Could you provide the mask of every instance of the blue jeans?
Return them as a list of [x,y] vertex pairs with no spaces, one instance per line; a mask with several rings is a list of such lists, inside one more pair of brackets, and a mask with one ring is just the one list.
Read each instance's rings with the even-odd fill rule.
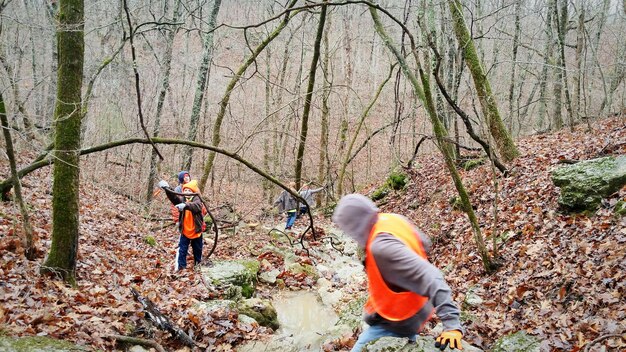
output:
[[186,259],[189,246],[191,243],[194,259],[196,265],[201,262],[203,243],[203,239],[202,234],[198,238],[190,239],[185,236],[181,234],[179,240],[179,249],[177,255],[177,261],[176,270],[178,270],[186,268]]
[[297,215],[297,210],[295,209],[293,210],[287,211],[287,220],[285,228],[288,229],[290,229],[293,225],[295,222]]
[[417,334],[407,335],[403,335],[390,331],[386,330],[378,325],[371,326],[361,333],[351,352],[360,352],[364,346],[368,343],[372,341],[386,336],[397,337],[405,337],[414,342],[416,339]]

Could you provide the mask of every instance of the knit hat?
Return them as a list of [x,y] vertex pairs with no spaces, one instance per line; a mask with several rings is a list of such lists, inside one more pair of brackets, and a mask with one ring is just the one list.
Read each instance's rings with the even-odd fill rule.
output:
[[343,197],[339,202],[333,214],[332,219],[339,227],[344,232],[357,242],[361,247],[365,248],[372,226],[375,224],[379,210],[373,202],[368,198],[359,194],[351,194]]
[[188,171],[180,171],[178,174],[178,180],[180,184],[183,184],[184,182],[184,176],[186,175],[190,175]]
[[183,192],[187,189],[191,190],[193,194],[194,193],[200,193],[199,188],[197,184],[197,180],[191,180],[191,181],[183,185],[182,188]]

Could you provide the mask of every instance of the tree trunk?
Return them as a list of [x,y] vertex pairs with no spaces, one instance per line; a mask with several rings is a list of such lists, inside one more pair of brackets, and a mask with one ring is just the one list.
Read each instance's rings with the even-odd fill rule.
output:
[[468,68],[471,72],[482,110],[491,134],[496,144],[498,150],[505,162],[513,160],[519,153],[510,135],[503,124],[495,98],[492,93],[490,84],[478,55],[471,36],[465,24],[461,4],[459,0],[448,0],[449,7],[453,20],[456,35],[458,40],[462,46]]
[[581,80],[584,71],[582,62],[585,49],[585,11],[584,4],[580,4],[577,31],[576,54],[575,58],[576,66],[576,72],[573,78],[574,82],[573,103],[573,109],[576,120],[580,120],[581,115],[580,111],[581,107]]
[[327,9],[327,5],[325,3],[321,8],[320,17],[316,36],[314,46],[313,56],[309,72],[309,77],[305,99],[301,124],[301,130],[295,168],[295,176],[296,188],[300,188],[301,184],[302,170],[303,165],[304,153],[308,131],[308,120],[310,112],[312,98],[314,87],[318,61],[319,59],[321,42],[324,30]]
[[[177,26],[168,30],[165,42],[165,49],[163,61],[161,68],[161,76],[162,78],[161,85],[157,100],[157,105],[154,124],[153,137],[159,137],[161,118],[163,110],[164,102],[170,83],[171,64],[173,55],[173,45],[177,30]],[[158,156],[155,149],[152,147],[150,159],[149,174],[147,182],[146,201],[149,205],[152,199],[154,190],[154,184],[157,177]],[[175,5],[172,20],[172,22],[177,23],[181,14],[181,0],[175,0]]]
[[[318,173],[317,180],[319,185],[325,185],[326,174],[329,167],[328,149],[329,129],[329,116],[330,108],[328,102],[332,87],[332,82],[329,81],[329,71],[331,68],[329,64],[330,58],[330,51],[328,33],[328,29],[324,34],[323,40],[324,44],[324,55],[322,60],[323,82],[322,102],[321,121],[321,130],[320,141],[319,158]],[[316,196],[316,202],[318,206],[322,204],[322,197],[324,192],[318,192]],[[332,28],[330,16],[328,16],[328,27]]]
[[[546,121],[546,114],[548,106],[547,99],[547,85],[549,71],[548,70],[549,67],[553,66],[553,52],[554,48],[552,16],[556,5],[555,0],[548,0],[546,15],[546,35],[544,49],[544,60],[541,73],[539,79],[539,107],[537,123],[537,127],[540,131],[545,129],[544,125]],[[551,123],[547,124],[551,126]]]
[[[561,78],[558,83],[562,85],[562,89],[566,99],[566,107],[568,114],[568,123],[571,131],[573,131],[574,126],[572,106],[568,83],[567,68],[565,56],[565,37],[567,33],[568,17],[568,0],[561,0],[561,7],[560,14],[555,12],[555,18],[557,21],[559,49],[560,49],[560,72],[562,72]],[[557,100],[560,102],[560,94]]]
[[369,116],[369,112],[374,105],[377,101],[384,87],[390,79],[393,72],[395,66],[391,66],[389,73],[386,78],[379,86],[375,94],[370,103],[362,113],[349,145],[345,153],[345,157],[341,165],[337,183],[338,196],[343,196],[343,182],[345,175],[346,169],[352,158],[350,158],[354,145],[367,116]]
[[446,131],[436,112],[430,88],[430,83],[428,77],[422,69],[416,54],[415,57],[421,79],[421,85],[414,73],[414,69],[409,68],[403,56],[393,43],[385,31],[381,23],[376,10],[370,6],[370,13],[374,22],[375,28],[385,44],[394,55],[398,61],[404,73],[407,77],[412,85],[418,97],[422,100],[431,121],[438,145],[462,202],[464,211],[465,211],[470,221],[474,236],[485,270],[489,272],[495,269],[494,264],[491,259],[483,239],[477,219],[472,207],[471,202],[456,168],[453,157],[453,152],[451,144],[447,140],[448,136]]
[[58,85],[55,113],[55,158],[53,176],[52,222],[52,239],[50,251],[40,270],[41,273],[53,273],[58,275],[65,281],[74,285],[76,281],[75,277],[79,230],[79,164],[81,113],[81,96],[84,55],[84,0],[60,0],[57,36],[59,56]]
[[[270,126],[274,126],[273,119],[270,114],[271,106],[271,56],[272,58],[271,51],[268,47],[266,54],[265,91],[265,111],[266,125]],[[263,166],[266,170],[270,170],[270,133],[264,133],[263,142]],[[271,184],[268,180],[264,179],[262,183],[263,191],[263,198],[270,202],[272,201],[271,190]]]
[[[205,91],[205,87],[209,79],[209,66],[212,60],[213,54],[214,30],[216,26],[216,21],[221,5],[221,0],[214,0],[213,7],[209,19],[207,31],[204,38],[203,47],[203,54],[196,81],[196,89],[192,109],[187,139],[191,141],[195,140],[197,135],[199,118]],[[187,146],[182,150],[183,159],[181,170],[190,170],[191,168],[193,149]]]
[[29,260],[33,260],[35,256],[35,249],[33,231],[30,221],[29,214],[23,199],[20,179],[18,175],[13,144],[7,117],[6,110],[2,94],[0,91],[0,123],[2,128],[6,146],[6,150],[9,161],[11,174],[15,189],[14,191],[16,200],[19,206],[23,221],[24,234],[23,243],[26,258]]
[[[255,62],[257,57],[270,42],[279,35],[281,31],[285,28],[290,19],[300,11],[296,11],[292,13],[287,12],[281,22],[273,32],[259,44],[238,70],[227,86],[223,97],[220,103],[220,109],[214,123],[212,135],[212,146],[218,147],[221,141],[221,127],[229,102],[231,94],[236,84],[251,64]],[[210,152],[208,156],[200,182],[200,189],[204,189],[209,176],[212,170],[215,157],[215,152]],[[291,0],[286,9],[291,9],[298,0]]]
[[[513,114],[515,107],[515,103],[514,98],[515,92],[516,78],[517,58],[519,43],[519,38],[521,33],[520,20],[521,4],[521,0],[515,0],[515,17],[514,21],[515,25],[515,30],[513,39],[511,76],[508,99],[509,101],[509,111],[507,119],[509,123],[508,126],[508,130],[513,136]],[[519,110],[519,101],[517,107]]]

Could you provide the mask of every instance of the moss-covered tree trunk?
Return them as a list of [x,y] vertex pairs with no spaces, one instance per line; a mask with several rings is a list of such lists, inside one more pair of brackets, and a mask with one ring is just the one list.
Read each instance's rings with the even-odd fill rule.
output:
[[418,71],[420,75],[420,80],[415,76],[413,68],[409,68],[404,56],[397,48],[385,31],[376,10],[370,6],[370,13],[374,21],[375,28],[378,33],[385,44],[397,59],[400,66],[405,75],[409,80],[416,94],[424,104],[431,122],[438,146],[444,158],[446,165],[461,199],[463,209],[469,218],[473,232],[475,241],[486,271],[492,271],[494,268],[494,264],[489,254],[482,235],[478,221],[472,207],[468,194],[456,169],[454,158],[454,151],[452,146],[448,139],[448,132],[437,114],[435,105],[430,88],[429,75],[423,71],[416,55],[416,62],[418,66]]
[[478,56],[473,40],[464,20],[462,6],[460,0],[448,0],[449,9],[450,9],[454,25],[455,32],[464,54],[466,63],[471,73],[478,96],[482,111],[487,123],[490,133],[494,139],[498,150],[500,154],[505,161],[510,161],[517,157],[519,153],[510,135],[503,124],[495,97],[492,93],[489,81],[484,70],[482,62]]
[[[221,140],[221,126],[229,103],[230,97],[235,86],[250,65],[255,62],[258,56],[272,40],[276,38],[286,26],[290,20],[298,11],[286,13],[283,19],[274,31],[260,43],[246,60],[239,68],[227,86],[225,93],[220,103],[220,109],[216,117],[213,128],[212,137],[212,146],[219,147]],[[206,183],[212,170],[215,157],[215,152],[210,152],[204,167],[203,175],[200,180],[200,189],[205,189]],[[288,10],[294,6],[297,0],[291,0],[287,7]]]
[[11,174],[11,178],[14,180],[15,194],[15,200],[17,201],[22,217],[24,231],[23,244],[26,258],[30,260],[34,259],[35,250],[32,225],[31,227],[28,211],[22,197],[21,184],[17,170],[15,156],[11,134],[2,93],[0,91],[0,124],[3,131],[6,147],[6,151],[9,161]]
[[57,43],[59,55],[57,96],[54,116],[55,132],[55,157],[53,174],[52,227],[52,241],[50,251],[40,269],[41,273],[54,273],[67,282],[75,285],[75,275],[79,233],[79,165],[81,110],[81,94],[83,74],[84,50],[84,0],[61,0],[58,16]]
[[[324,45],[324,55],[322,61],[322,68],[324,80],[323,83],[321,120],[321,131],[320,140],[319,159],[317,180],[319,185],[325,184],[326,175],[329,168],[328,148],[329,132],[329,120],[330,108],[328,103],[332,87],[332,82],[329,81],[329,73],[331,69],[329,65],[330,61],[330,53],[328,33],[330,31],[324,31],[324,35],[323,39]],[[316,203],[321,206],[322,202],[323,192],[318,192],[316,196]],[[328,27],[331,28],[330,16],[328,16]]]
[[309,71],[309,77],[303,110],[301,125],[301,129],[297,154],[295,169],[295,177],[296,187],[299,188],[301,184],[303,162],[307,136],[308,132],[308,118],[309,118],[316,73],[320,54],[320,48],[323,35],[327,9],[327,5],[325,3],[321,8],[317,32],[314,44],[313,58],[312,59]]

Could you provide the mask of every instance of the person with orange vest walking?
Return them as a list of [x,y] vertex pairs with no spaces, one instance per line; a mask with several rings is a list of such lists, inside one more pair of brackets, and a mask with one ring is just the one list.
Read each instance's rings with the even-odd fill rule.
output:
[[405,337],[412,341],[416,340],[416,336],[435,311],[443,324],[444,332],[435,340],[435,346],[443,350],[447,347],[462,350],[463,329],[460,323],[460,310],[451,297],[451,290],[439,270],[427,260],[430,243],[429,239],[407,219],[399,214],[382,213],[370,199],[360,194],[352,194],[343,197],[336,207],[332,219],[342,231],[355,240],[360,247],[365,249],[365,268],[368,280],[368,290],[369,296],[364,308],[364,320],[370,326],[359,337],[351,352],[360,352],[367,343],[384,336]]

